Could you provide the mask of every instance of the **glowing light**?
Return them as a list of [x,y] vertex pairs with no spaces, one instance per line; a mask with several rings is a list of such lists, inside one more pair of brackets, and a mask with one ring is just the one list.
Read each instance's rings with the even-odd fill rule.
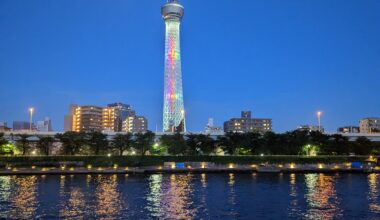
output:
[[323,164],[318,164],[318,168],[321,169],[323,169]]
[[206,168],[206,163],[202,162],[201,164],[201,168],[204,169]]
[[118,165],[116,164],[114,164],[113,168],[116,169],[118,168]]
[[296,167],[294,163],[291,163],[290,166],[291,169],[294,169]]
[[89,170],[92,169],[92,165],[87,165],[87,169]]
[[234,168],[234,164],[230,163],[228,167],[231,169],[233,169]]
[[108,152],[107,157],[111,157],[111,154],[109,153]]
[[163,125],[164,132],[171,131],[186,131],[185,126],[184,103],[183,99],[182,76],[180,44],[180,21],[168,19],[169,20],[165,20],[166,28],[165,56],[165,75],[164,98]]

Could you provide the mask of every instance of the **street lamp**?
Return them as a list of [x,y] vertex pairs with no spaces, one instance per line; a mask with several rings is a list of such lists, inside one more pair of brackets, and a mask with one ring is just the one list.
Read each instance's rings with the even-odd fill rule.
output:
[[321,132],[321,118],[322,112],[320,111],[317,112],[318,124],[318,131]]
[[34,108],[32,107],[33,108],[29,108],[30,118],[30,133],[32,130],[32,122],[33,118]]

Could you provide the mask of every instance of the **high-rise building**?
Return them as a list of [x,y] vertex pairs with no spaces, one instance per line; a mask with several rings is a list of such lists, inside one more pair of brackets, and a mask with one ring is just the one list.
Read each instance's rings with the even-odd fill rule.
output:
[[123,132],[137,133],[146,132],[147,130],[147,121],[145,117],[141,116],[130,116],[126,118],[123,123]]
[[[106,107],[92,106],[93,105],[86,106],[70,105],[69,111],[70,111],[69,115],[65,115],[65,131],[73,131],[78,132],[82,131],[87,132],[95,131],[108,132],[120,132],[124,131],[131,132],[143,132],[147,130],[147,120],[142,116],[136,116],[135,111],[128,105],[120,103],[113,103],[115,104],[110,104]],[[68,126],[71,125],[71,128]]]
[[161,9],[161,13],[166,25],[165,55],[165,71],[164,94],[163,123],[163,132],[186,132],[184,101],[183,97],[182,78],[181,61],[180,38],[180,26],[182,18],[184,14],[184,7],[176,0],[169,0]]
[[52,126],[51,119],[48,117],[44,117],[46,118],[42,121],[37,121],[36,126],[36,130],[42,132],[48,132],[53,131]]
[[80,106],[76,107],[75,112],[73,118],[73,126],[72,130],[77,132],[82,131],[88,132],[91,131],[101,131],[103,130],[102,123],[103,107],[93,106]]
[[120,132],[122,131],[123,123],[127,118],[127,117],[134,116],[136,115],[134,110],[132,110],[131,106],[126,104],[120,103],[111,103],[113,104],[108,104],[107,107],[115,109],[114,110],[115,115],[114,130],[116,132]]
[[228,121],[227,120],[224,124],[224,132],[235,132],[239,133],[256,132],[267,132],[272,130],[272,119],[251,118],[251,112],[249,111],[243,111],[241,114],[241,118],[233,118]]
[[112,107],[106,107],[102,109],[102,130],[105,131],[115,131],[115,126],[116,120],[115,109]]
[[360,133],[367,134],[376,133],[380,133],[380,118],[374,117],[372,118],[365,118],[360,120]]

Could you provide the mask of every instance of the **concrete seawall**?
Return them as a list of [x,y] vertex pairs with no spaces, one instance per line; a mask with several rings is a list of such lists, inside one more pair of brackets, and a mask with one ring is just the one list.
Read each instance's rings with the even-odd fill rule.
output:
[[167,162],[162,166],[138,167],[120,167],[116,165],[112,167],[94,167],[90,166],[84,167],[37,167],[33,166],[29,167],[8,167],[4,169],[0,169],[0,175],[63,175],[86,174],[141,174],[164,173],[344,173],[380,173],[380,167],[370,163],[354,167],[352,163],[336,164],[276,164],[248,165],[230,164],[218,165],[211,163],[183,163]]

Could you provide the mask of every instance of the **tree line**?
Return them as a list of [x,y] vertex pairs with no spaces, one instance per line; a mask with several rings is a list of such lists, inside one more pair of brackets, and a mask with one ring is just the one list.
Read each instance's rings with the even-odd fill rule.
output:
[[[53,137],[41,136],[35,140],[31,140],[32,136],[25,134],[19,134],[15,135],[15,149],[22,155],[29,155],[38,150],[38,155],[50,155],[56,143],[60,143],[61,146],[58,154],[63,155],[178,155],[189,155],[193,156],[198,155],[311,155],[311,151],[319,155],[347,155],[354,154],[359,155],[380,154],[380,142],[371,142],[367,137],[360,137],[353,141],[349,141],[348,138],[339,134],[329,135],[314,131],[299,131],[297,130],[279,134],[271,132],[261,133],[227,133],[223,136],[219,136],[215,139],[209,135],[201,134],[188,134],[184,135],[180,133],[162,135],[157,141],[154,133],[150,131],[143,133],[124,133],[116,134],[112,139],[108,139],[107,135],[100,132],[66,132],[62,134],[58,134]],[[9,144],[2,133],[0,133],[0,145],[2,149],[0,153],[8,146],[9,151]],[[13,154],[14,152],[8,152],[8,154]]]

